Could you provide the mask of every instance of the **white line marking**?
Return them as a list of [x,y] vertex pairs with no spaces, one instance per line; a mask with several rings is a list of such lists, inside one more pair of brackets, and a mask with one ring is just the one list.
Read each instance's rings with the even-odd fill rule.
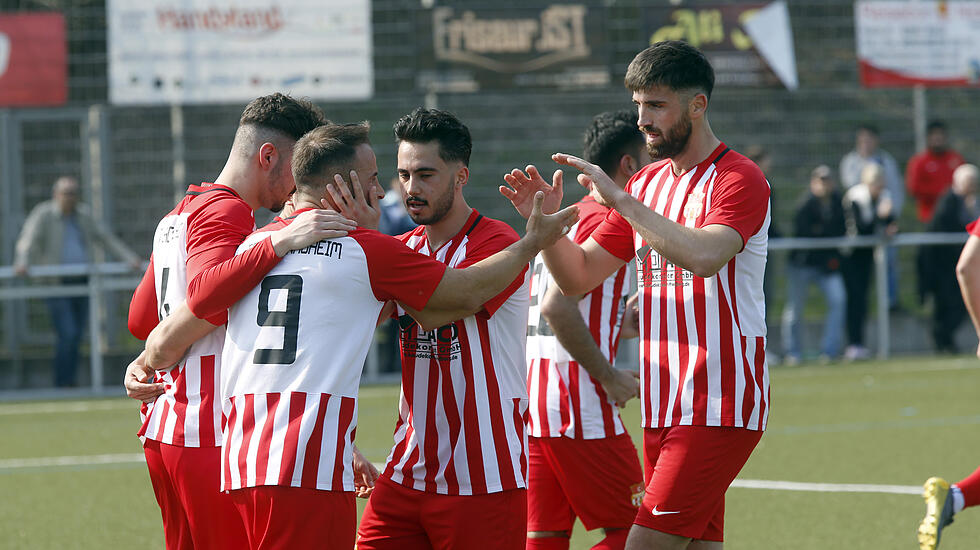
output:
[[111,454],[80,456],[43,457],[29,458],[0,459],[0,470],[5,469],[66,467],[92,465],[133,463],[144,462],[144,455],[140,453],[128,453],[124,454]]
[[140,404],[137,400],[128,400],[106,400],[27,403],[4,405],[0,405],[0,416],[11,415],[46,414],[52,414],[86,412],[130,409],[138,412]]
[[849,484],[815,483],[782,481],[760,480],[750,480],[736,479],[730,487],[791,491],[823,492],[870,493],[901,494],[922,494],[922,486],[885,485],[863,484]]

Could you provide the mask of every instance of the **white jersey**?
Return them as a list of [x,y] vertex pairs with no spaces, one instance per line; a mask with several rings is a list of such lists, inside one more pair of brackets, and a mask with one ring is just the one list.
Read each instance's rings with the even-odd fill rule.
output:
[[[541,314],[541,302],[550,286],[555,284],[540,254],[535,260],[531,284],[531,303],[528,320],[527,345],[529,408],[528,435],[536,437],[565,437],[577,439],[596,439],[616,436],[626,432],[615,403],[610,401],[601,384],[565,350]],[[611,365],[615,360],[625,303],[629,291],[625,265],[578,301],[578,309],[600,351]],[[604,218],[608,210],[589,196],[579,203],[580,219],[569,233],[569,238],[581,245]]]
[[[362,369],[384,301],[398,298],[422,308],[439,282],[446,267],[414,253],[394,239],[373,231],[356,230],[346,237],[322,241],[304,249],[290,252],[265,277],[261,283],[230,309],[224,353],[221,389],[227,420],[223,450],[222,488],[228,490],[265,485],[277,485],[339,491],[353,491],[352,448],[357,417],[357,393]],[[290,222],[281,219],[248,238],[239,249],[240,254],[269,235],[268,230],[284,226]]]

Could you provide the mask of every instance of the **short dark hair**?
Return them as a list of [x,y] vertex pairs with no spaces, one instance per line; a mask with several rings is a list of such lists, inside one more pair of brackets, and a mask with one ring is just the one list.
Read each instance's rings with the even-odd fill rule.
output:
[[943,121],[939,120],[933,120],[929,122],[926,129],[927,133],[931,133],[937,130],[945,132],[947,131],[947,126]]
[[292,163],[293,176],[297,187],[303,186],[308,189],[316,188],[323,184],[323,177],[331,178],[336,173],[347,175],[356,156],[356,148],[361,145],[370,143],[368,135],[370,127],[367,122],[348,124],[327,124],[313,129],[298,140],[293,150]]
[[863,123],[857,127],[857,131],[864,131],[869,133],[877,137],[880,135],[879,129],[876,125],[869,123]]
[[661,41],[647,48],[636,55],[628,67],[624,81],[625,87],[634,92],[650,89],[654,86],[665,86],[675,92],[693,90],[701,91],[710,99],[715,79],[714,72],[708,60],[701,51],[682,41]]
[[623,110],[614,112],[604,112],[594,117],[585,132],[583,142],[583,155],[586,160],[599,166],[609,175],[613,175],[622,156],[627,154],[635,156],[643,149],[644,138],[637,125],[639,115],[634,111]]
[[397,142],[426,143],[437,141],[439,145],[439,155],[442,160],[447,162],[459,161],[468,166],[472,148],[472,142],[469,130],[456,116],[449,112],[436,109],[425,109],[420,107],[399,119],[393,127],[395,137]]
[[329,122],[320,108],[307,99],[298,99],[279,92],[256,98],[245,107],[239,122],[239,126],[256,126],[279,132],[295,141],[300,139],[303,135],[317,127]]

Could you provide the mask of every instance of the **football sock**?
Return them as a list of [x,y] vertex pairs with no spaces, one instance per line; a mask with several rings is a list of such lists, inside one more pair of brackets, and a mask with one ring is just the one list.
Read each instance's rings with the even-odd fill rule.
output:
[[611,530],[607,534],[607,536],[594,546],[593,546],[591,550],[622,550],[625,548],[626,542],[629,532],[629,528]]
[[534,538],[528,537],[526,540],[526,550],[569,550],[570,542],[570,538],[566,536],[567,537],[552,537]]
[[962,492],[957,486],[953,485],[950,490],[952,495],[953,507],[953,514],[958,513],[965,508],[964,497]]
[[962,508],[980,505],[980,468],[979,468],[966,478],[954,484],[954,487],[958,488],[962,493],[963,505],[955,511],[959,512]]

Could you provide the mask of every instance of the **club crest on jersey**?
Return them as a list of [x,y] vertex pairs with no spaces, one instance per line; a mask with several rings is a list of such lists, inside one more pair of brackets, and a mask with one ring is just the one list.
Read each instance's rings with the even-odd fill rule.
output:
[[642,501],[645,494],[645,486],[641,483],[637,483],[632,485],[630,489],[631,497],[631,502],[633,506],[638,508],[642,505]]
[[701,190],[696,190],[688,195],[686,204],[683,212],[684,216],[687,220],[695,220],[702,214],[705,195]]

